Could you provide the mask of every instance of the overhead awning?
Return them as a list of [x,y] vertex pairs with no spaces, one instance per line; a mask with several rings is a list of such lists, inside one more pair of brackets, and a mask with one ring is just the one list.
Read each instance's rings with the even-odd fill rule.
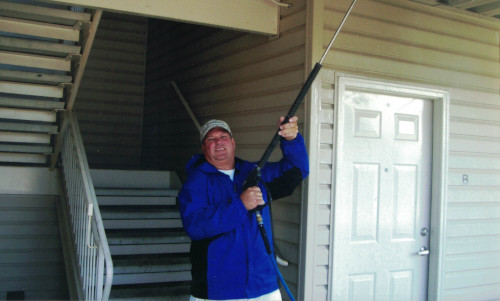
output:
[[278,6],[270,0],[156,0],[145,0],[141,1],[133,0],[47,0],[47,2],[51,2],[91,8],[100,8],[104,10],[150,17],[219,27],[271,35],[277,34],[279,18],[278,11]]

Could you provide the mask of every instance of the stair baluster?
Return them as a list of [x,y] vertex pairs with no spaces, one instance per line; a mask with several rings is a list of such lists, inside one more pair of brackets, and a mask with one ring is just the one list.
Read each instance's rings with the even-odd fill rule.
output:
[[[68,110],[66,118],[68,124],[61,150],[61,164],[68,208],[73,234],[74,245],[76,249],[76,255],[78,264],[77,269],[83,289],[81,298],[88,300],[106,301],[109,297],[113,278],[113,264],[110,251],[105,233],[101,216],[90,174],[84,148],[77,121],[72,112]],[[86,241],[89,236],[91,241]],[[89,224],[89,217],[92,217]]]

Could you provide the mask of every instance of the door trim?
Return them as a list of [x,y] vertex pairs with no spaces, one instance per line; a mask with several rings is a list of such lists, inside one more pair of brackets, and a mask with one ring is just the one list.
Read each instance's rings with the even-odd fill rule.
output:
[[[334,165],[332,185],[335,192],[337,166],[339,166],[339,160],[337,151],[342,142],[338,140],[339,133],[344,130],[340,121],[339,110],[341,97],[346,89],[354,89],[360,91],[380,92],[402,96],[415,96],[433,101],[433,115],[432,180],[431,203],[431,222],[430,247],[428,285],[428,300],[440,300],[442,293],[444,274],[443,268],[444,264],[446,213],[446,199],[448,150],[449,93],[447,91],[403,83],[395,83],[353,75],[337,74],[335,78],[334,115],[334,150],[333,159]],[[332,237],[330,245],[328,299],[331,300],[333,295],[333,266],[335,265],[333,251],[336,237]],[[331,232],[333,236],[335,225],[334,220],[335,210],[332,210],[330,225],[332,226]],[[332,196],[331,202],[335,209],[336,197],[336,191]]]

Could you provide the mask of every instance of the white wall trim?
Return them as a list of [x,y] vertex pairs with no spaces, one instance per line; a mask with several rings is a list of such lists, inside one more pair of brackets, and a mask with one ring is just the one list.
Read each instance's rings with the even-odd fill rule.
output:
[[[322,84],[320,71],[312,85],[304,105],[305,127],[305,136],[309,157],[310,173],[303,186],[301,218],[300,224],[301,228],[299,264],[297,296],[298,300],[314,300],[314,276],[316,240],[315,238],[316,226],[315,222],[317,202],[317,187],[319,172],[320,127],[321,91]],[[315,60],[319,60],[322,54],[323,13],[324,9],[324,0],[307,0],[306,42],[306,62],[306,78],[315,65]]]

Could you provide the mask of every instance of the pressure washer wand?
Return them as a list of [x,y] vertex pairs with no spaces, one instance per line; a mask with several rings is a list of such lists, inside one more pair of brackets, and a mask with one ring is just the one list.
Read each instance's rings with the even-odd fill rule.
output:
[[[322,64],[351,11],[354,5],[357,0],[353,0],[353,1],[341,22],[319,62],[317,62],[305,82],[281,125],[288,123],[290,118],[293,117],[302,103],[311,86],[318,74],[322,66]],[[256,167],[249,175],[243,184],[243,190],[244,190],[250,187],[257,186],[261,175],[261,170],[267,163],[272,153],[280,140],[281,137],[278,133],[280,128],[278,128],[271,142],[266,149]],[[271,247],[267,236],[260,212],[265,205],[258,205],[253,211],[255,212],[259,228],[268,254],[271,255]],[[271,256],[271,260],[273,263],[283,285],[292,301],[295,300],[287,286],[274,260]]]
[[[353,1],[340,24],[325,51],[319,62],[315,64],[314,68],[309,75],[290,109],[281,125],[288,123],[289,119],[294,116],[296,112],[302,103],[311,86],[319,72],[322,66],[322,64],[345,22],[352,9],[354,5],[357,0],[353,0]],[[278,129],[275,134],[271,142],[268,146],[260,160],[257,165],[257,169],[261,170],[267,163],[272,153],[280,140],[279,129]]]
[[[355,3],[358,0],[353,0],[353,1],[341,22],[325,51],[319,62],[317,62],[305,82],[281,125],[288,123],[289,119],[294,116],[298,109],[302,103],[312,84],[319,72],[322,66],[322,64],[345,22],[348,16],[353,8]],[[278,133],[279,131],[279,127],[270,143],[261,158],[257,164],[256,168],[252,171],[243,184],[244,189],[249,187],[256,186],[260,177],[260,172],[267,163],[272,153],[279,142],[281,137]],[[260,210],[263,206],[259,206],[256,210]]]

